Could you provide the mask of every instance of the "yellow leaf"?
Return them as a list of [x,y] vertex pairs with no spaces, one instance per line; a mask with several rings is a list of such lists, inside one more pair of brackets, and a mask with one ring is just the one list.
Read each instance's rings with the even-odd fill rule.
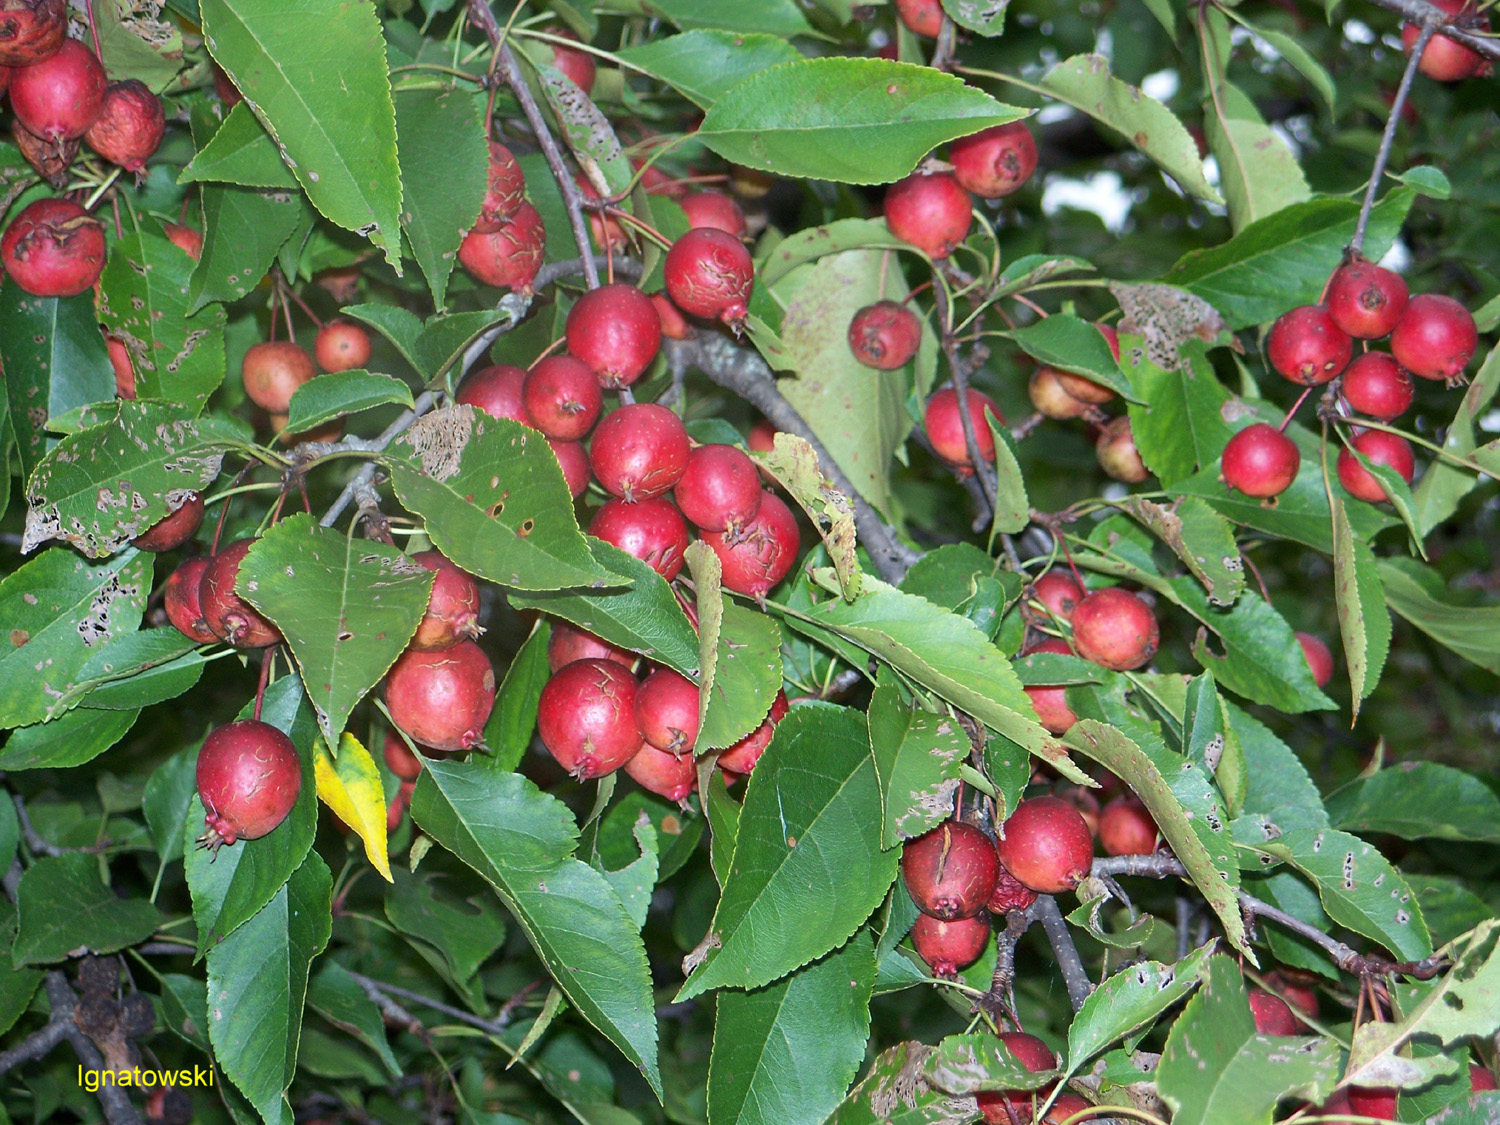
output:
[[356,737],[346,732],[342,735],[339,754],[336,761],[330,754],[326,743],[320,738],[316,744],[315,765],[317,796],[363,840],[367,857],[375,869],[389,882],[393,882],[389,866],[387,847],[387,806],[380,773],[370,754]]

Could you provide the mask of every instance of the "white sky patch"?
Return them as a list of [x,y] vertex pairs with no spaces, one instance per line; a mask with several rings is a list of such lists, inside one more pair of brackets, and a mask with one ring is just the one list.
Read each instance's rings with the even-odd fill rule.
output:
[[1410,250],[1403,241],[1397,239],[1377,264],[1396,273],[1403,273],[1410,268],[1412,257]]
[[1147,75],[1140,84],[1140,88],[1146,95],[1159,101],[1166,102],[1176,95],[1181,85],[1180,75],[1174,70],[1166,69]]
[[1349,19],[1344,21],[1342,27],[1343,37],[1349,42],[1361,45],[1367,45],[1375,42],[1377,35],[1368,25],[1357,19]]
[[1132,198],[1124,189],[1120,176],[1109,170],[1090,175],[1086,179],[1064,178],[1048,178],[1041,203],[1044,214],[1052,216],[1064,207],[1097,214],[1109,231],[1117,234],[1121,232],[1132,206]]

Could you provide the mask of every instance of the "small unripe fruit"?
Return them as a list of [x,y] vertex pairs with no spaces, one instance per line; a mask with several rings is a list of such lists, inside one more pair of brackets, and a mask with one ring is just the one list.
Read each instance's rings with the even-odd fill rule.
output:
[[1004,824],[998,846],[999,861],[1010,874],[1025,886],[1040,893],[1058,893],[1074,888],[1089,872],[1092,863],[1093,839],[1084,818],[1074,806],[1058,798],[1044,796],[1022,801]]
[[755,463],[738,447],[725,444],[706,444],[691,451],[684,473],[675,486],[673,495],[683,514],[701,531],[734,533],[744,528],[758,514],[762,501],[759,472]]
[[880,370],[894,370],[904,365],[916,354],[921,340],[921,322],[911,310],[898,302],[886,300],[859,309],[851,320],[848,331],[848,342],[854,357],[862,364]]
[[1420,294],[1409,301],[1391,335],[1391,350],[1396,360],[1411,373],[1422,378],[1452,382],[1460,380],[1477,347],[1478,340],[1476,324],[1472,315],[1461,303],[1449,297],[1436,294]]
[[595,514],[587,528],[590,534],[645,562],[668,582],[674,579],[684,566],[685,553],[690,541],[686,523],[670,500],[659,496],[633,502],[617,499],[608,500]]
[[132,540],[133,545],[140,549],[156,553],[173,550],[192,538],[202,524],[204,516],[204,504],[201,494],[196,491],[190,491],[175,510]]
[[591,430],[603,409],[603,398],[598,379],[588,365],[570,355],[553,355],[541,360],[527,374],[523,385],[522,400],[525,411],[534,426],[547,436],[562,441],[578,441]]
[[1028,181],[1037,166],[1037,148],[1029,129],[1021,120],[993,127],[949,143],[949,160],[953,165],[955,178],[962,187],[976,195],[990,199],[1001,198],[1017,190]]
[[1103,471],[1113,479],[1124,483],[1135,484],[1143,482],[1150,474],[1136,446],[1129,417],[1124,415],[1112,420],[1102,428],[1096,443],[1096,456]]
[[1068,420],[1079,417],[1088,411],[1089,404],[1073,397],[1062,384],[1059,370],[1045,365],[1038,368],[1031,377],[1028,386],[1028,394],[1035,409],[1045,417],[1055,420]]
[[179,223],[163,223],[163,230],[169,241],[185,253],[194,261],[200,261],[203,243],[203,234],[194,228]]
[[0,0],[0,65],[7,67],[30,67],[54,55],[66,41],[68,20],[65,0]]
[[[1384,465],[1394,470],[1409,485],[1415,472],[1415,461],[1411,444],[1403,437],[1381,431],[1369,430],[1356,435],[1351,442],[1352,447],[1375,464]],[[1389,499],[1381,482],[1358,461],[1348,448],[1340,449],[1337,461],[1337,474],[1342,485],[1352,496],[1372,503],[1378,503]]]
[[233,844],[239,839],[261,839],[281,824],[294,806],[302,785],[300,758],[291,740],[281,730],[257,720],[243,720],[220,727],[209,733],[199,752],[196,765],[196,787],[206,812],[206,831],[199,844],[213,848]]
[[452,647],[461,641],[472,639],[479,634],[478,615],[480,604],[479,590],[475,579],[436,550],[427,550],[413,555],[411,559],[435,574],[427,609],[410,643],[411,647],[421,651],[441,651]]
[[674,487],[685,473],[691,450],[688,434],[680,419],[666,407],[648,403],[637,403],[620,407],[600,422],[590,445],[590,459],[594,474],[606,491],[627,501],[635,501],[660,496]]
[[921,913],[913,924],[910,935],[914,948],[936,977],[947,979],[955,978],[959,971],[979,959],[988,945],[991,934],[989,914],[983,911],[974,916],[946,921]]
[[108,355],[114,375],[117,397],[123,399],[132,400],[136,398],[136,380],[132,357],[124,341],[115,336],[105,336]]
[[1397,1120],[1397,1089],[1390,1087],[1377,1087],[1349,1086],[1347,1091],[1350,1108],[1356,1116],[1391,1121]]
[[688,339],[694,335],[694,330],[681,312],[663,291],[650,295],[650,299],[659,319],[661,335],[665,338],[677,340]]
[[941,30],[944,13],[939,0],[896,0],[896,8],[901,21],[914,34],[929,38],[936,38]]
[[[987,1124],[1010,1125],[1013,1120],[1028,1122],[1032,1120],[1035,1105],[1045,1101],[1055,1082],[1035,1090],[981,1091],[976,1096],[979,1108]],[[997,1036],[1017,1062],[1027,1071],[1035,1073],[1051,1070],[1057,1066],[1056,1058],[1044,1042],[1037,1037],[1023,1032],[1005,1032]]]
[[991,914],[1004,914],[1016,910],[1027,910],[1036,900],[1038,894],[1022,884],[1003,868],[998,867],[995,887],[988,900],[987,907]]
[[270,341],[254,345],[246,353],[242,363],[242,379],[247,396],[256,404],[272,414],[285,414],[289,411],[291,399],[297,389],[317,375],[312,357],[302,348],[292,341]]
[[754,279],[754,266],[749,252],[738,238],[713,228],[694,228],[679,237],[668,252],[664,266],[666,290],[674,303],[687,314],[718,320],[736,329],[746,320]]
[[1294,482],[1300,467],[1300,453],[1294,442],[1275,427],[1265,423],[1258,423],[1241,430],[1232,437],[1225,447],[1221,462],[1221,476],[1227,487],[1253,497],[1268,498],[1280,495]]
[[1105,853],[1111,856],[1150,855],[1156,850],[1159,833],[1157,826],[1143,802],[1133,795],[1123,795],[1108,802],[1101,811],[1098,827],[1099,842]]
[[530,203],[522,202],[510,219],[492,231],[471,230],[461,242],[458,253],[459,261],[473,278],[483,284],[528,294],[542,263],[545,246],[545,229],[541,216]]
[[643,742],[638,751],[623,765],[624,772],[644,788],[674,802],[683,803],[696,788],[697,781],[695,759],[689,754],[678,756]]
[[1052,615],[1064,621],[1071,621],[1078,604],[1087,595],[1084,589],[1065,569],[1053,569],[1038,577],[1032,585],[1029,596],[1045,605]]
[[406,782],[414,782],[418,777],[423,767],[422,758],[413,752],[402,737],[394,731],[388,731],[385,737],[383,748],[383,756],[387,765],[399,780]]
[[12,75],[9,93],[11,107],[16,117],[28,131],[47,142],[81,138],[98,117],[102,109],[107,81],[102,65],[90,49],[78,40],[65,39],[57,51],[38,63],[15,70]]
[[84,133],[84,141],[100,156],[132,173],[144,171],[145,162],[159,147],[166,128],[161,102],[145,84],[134,78],[109,85],[106,89],[98,115]]
[[614,388],[632,385],[646,370],[660,351],[661,322],[651,299],[635,286],[624,283],[616,283],[585,292],[569,312],[565,330],[569,352],[595,372],[600,386]]
[[460,387],[455,397],[457,403],[472,406],[494,417],[508,419],[529,426],[534,426],[523,404],[523,387],[527,372],[516,366],[503,364],[484,367],[469,374]]
[[338,372],[364,367],[371,357],[371,341],[367,332],[357,324],[343,320],[332,320],[325,324],[316,335],[314,346],[314,355],[318,365],[328,372]]
[[1089,594],[1078,604],[1072,619],[1074,644],[1079,656],[1115,671],[1133,670],[1146,665],[1156,653],[1159,643],[1159,625],[1149,606],[1137,595],[1119,587],[1107,587]]
[[676,756],[692,754],[699,727],[700,695],[698,686],[672,669],[662,667],[654,669],[640,684],[635,695],[634,710],[638,730],[647,744]]
[[589,454],[581,442],[561,441],[547,436],[546,441],[557,460],[572,498],[576,499],[583,494],[592,478]]
[[[587,96],[592,90],[596,75],[597,64],[593,55],[588,52],[551,43],[554,54],[553,65],[578,87]],[[568,29],[562,29],[557,34],[561,37],[579,41],[578,36]]]
[[800,536],[795,517],[787,505],[771,492],[762,493],[760,508],[754,519],[745,524],[732,542],[728,533],[704,532],[701,538],[715,553],[721,564],[723,585],[732,591],[760,599],[790,572],[800,550]]
[[[924,430],[937,456],[950,465],[973,470],[961,419],[956,389],[949,387],[935,392],[929,399],[924,412]],[[995,460],[994,438],[985,415],[987,410],[1001,424],[1004,420],[999,408],[989,396],[971,387],[966,390],[968,410],[980,456],[987,462]]]
[[1400,276],[1373,263],[1361,259],[1345,263],[1336,270],[1330,280],[1324,300],[1330,317],[1343,332],[1357,339],[1377,339],[1390,334],[1408,302],[1409,294],[1407,284]]
[[504,145],[491,140],[489,144],[489,159],[487,189],[481,207],[480,214],[472,229],[482,232],[492,232],[513,218],[525,199],[525,181],[522,169],[512,152]]
[[901,867],[906,887],[916,905],[925,913],[946,920],[973,916],[985,908],[998,876],[998,862],[993,841],[980,829],[962,822],[949,821],[923,835],[907,841],[902,850]]
[[1334,660],[1328,645],[1320,638],[1309,633],[1298,631],[1295,635],[1299,643],[1317,686],[1322,689],[1330,682],[1334,669]]
[[280,641],[282,637],[278,629],[234,591],[240,565],[257,539],[247,538],[232,543],[210,559],[200,587],[200,603],[204,620],[211,631],[220,639],[237,648],[260,648]]
[[556,672],[543,688],[538,705],[538,730],[543,744],[564,769],[581,781],[609,774],[630,760],[639,750],[643,742],[635,724],[634,703],[637,687],[634,677],[620,665],[606,660],[583,660],[568,665]]
[[580,660],[601,659],[617,663],[627,668],[631,667],[638,658],[636,654],[607,642],[593,634],[561,620],[553,622],[547,648],[549,670],[554,673],[566,665]]
[[729,779],[750,773],[771,741],[775,727],[788,712],[789,702],[783,691],[778,690],[765,720],[752,731],[719,755],[716,763]]
[[1058,369],[1055,376],[1062,389],[1072,397],[1088,405],[1102,405],[1111,401],[1116,397],[1116,393],[1108,387],[1080,375]]
[[219,639],[204,620],[200,597],[202,581],[209,564],[208,557],[196,557],[185,560],[168,578],[163,593],[163,607],[170,622],[179,632],[200,644],[211,643]]
[[[1028,685],[1023,689],[1030,699],[1042,726],[1051,733],[1059,735],[1064,733],[1078,721],[1078,717],[1067,701],[1066,686],[1038,685]],[[1072,656],[1072,651],[1065,642],[1055,638],[1047,638],[1024,650],[1022,656],[1034,653],[1049,653]]]
[[1297,1021],[1290,1008],[1281,998],[1259,989],[1252,989],[1248,994],[1248,999],[1257,1032],[1261,1034],[1284,1036],[1297,1035],[1299,1030]]
[[1414,398],[1414,386],[1410,376],[1390,355],[1380,352],[1367,352],[1357,357],[1344,372],[1340,386],[1343,398],[1355,412],[1383,421],[1389,422],[1403,413],[1410,407]]
[[443,651],[430,652],[408,649],[398,658],[386,676],[385,699],[392,721],[417,743],[443,751],[467,750],[480,742],[495,699],[496,681],[490,661],[476,643],[465,640]]
[[1277,319],[1268,336],[1266,346],[1267,356],[1273,368],[1285,378],[1300,385],[1320,385],[1331,381],[1347,366],[1352,355],[1352,341],[1322,306],[1310,305],[1292,309]]
[[[1466,46],[1439,34],[1431,37],[1422,54],[1417,68],[1427,77],[1440,82],[1457,82],[1479,73],[1486,63],[1482,55]],[[1416,25],[1407,23],[1402,25],[1401,37],[1404,52],[1409,55],[1413,51],[1420,32]],[[1468,7],[1464,0],[1433,0],[1434,5],[1450,16],[1457,16]],[[1472,22],[1471,29],[1482,33],[1490,29],[1487,17]]]
[[748,226],[743,210],[730,196],[718,191],[699,191],[686,194],[679,202],[691,228],[711,228],[720,230],[736,238],[744,238]]
[[887,188],[882,211],[892,234],[916,247],[934,259],[946,259],[968,235],[972,220],[972,199],[954,176],[943,173],[915,173]]
[[34,296],[47,297],[74,296],[91,288],[99,278],[105,262],[105,238],[102,224],[75,202],[59,198],[44,198],[29,204],[0,236],[0,258],[6,271],[19,287]]

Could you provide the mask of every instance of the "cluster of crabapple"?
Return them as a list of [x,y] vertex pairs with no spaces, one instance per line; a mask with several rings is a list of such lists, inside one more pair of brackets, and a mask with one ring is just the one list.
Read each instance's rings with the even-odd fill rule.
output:
[[[1415,394],[1412,376],[1453,385],[1460,383],[1479,342],[1474,317],[1456,299],[1434,293],[1410,296],[1405,281],[1396,273],[1358,257],[1350,257],[1331,274],[1321,303],[1294,308],[1275,320],[1265,343],[1270,366],[1291,382],[1310,389],[1337,380],[1342,410],[1387,424],[1410,408]],[[1297,445],[1284,432],[1286,421],[1281,428],[1259,422],[1240,431],[1226,444],[1220,463],[1226,487],[1266,501],[1280,495],[1297,479],[1301,458]],[[1353,436],[1337,457],[1337,474],[1344,488],[1356,498],[1374,503],[1389,500],[1384,485],[1356,458],[1355,453],[1392,470],[1409,485],[1416,471],[1412,444],[1401,435],[1355,423]],[[1390,352],[1369,350],[1369,342],[1389,337]],[[1354,340],[1365,347],[1356,358]]]
[[263,341],[248,348],[241,364],[242,382],[248,399],[267,413],[272,430],[278,432],[283,443],[336,440],[343,433],[343,422],[340,418],[309,432],[291,435],[285,431],[293,395],[298,389],[318,375],[319,366],[328,374],[364,367],[372,352],[369,333],[359,325],[345,319],[334,319],[319,325],[312,354],[292,339]]

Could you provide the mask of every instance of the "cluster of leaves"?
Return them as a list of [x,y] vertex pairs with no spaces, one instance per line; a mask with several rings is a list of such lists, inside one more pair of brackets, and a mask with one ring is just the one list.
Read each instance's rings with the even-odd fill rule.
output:
[[[1255,354],[1256,328],[1317,296],[1351,236],[1397,59],[1371,49],[1364,23],[1224,5],[1026,6],[944,0],[968,82],[937,69],[888,8],[831,0],[621,0],[520,5],[505,32],[549,124],[596,187],[668,238],[687,227],[680,207],[639,189],[632,157],[684,176],[728,171],[760,230],[747,342],[702,325],[688,365],[659,360],[634,393],[681,409],[695,439],[742,444],[754,418],[725,369],[760,362],[856,491],[860,517],[888,522],[918,560],[895,581],[852,543],[847,512],[795,441],[762,459],[823,533],[788,581],[759,605],[724,592],[710,551],[688,554],[696,620],[647,566],[585,535],[555,457],[518,425],[457,412],[457,427],[403,428],[483,357],[526,365],[557,337],[580,286],[571,274],[534,297],[483,289],[453,267],[485,192],[489,121],[518,151],[554,264],[579,256],[566,199],[494,65],[495,47],[452,0],[171,0],[162,6],[95,0],[91,12],[110,77],[140,77],[168,103],[169,139],[137,184],[84,160],[72,186],[102,198],[110,255],[98,295],[37,299],[0,285],[0,500],[8,572],[0,584],[0,868],[9,870],[1,905],[0,1028],[22,1049],[1,1077],[0,1119],[98,1119],[70,1058],[35,1047],[81,954],[118,956],[159,1017],[137,1048],[143,1066],[216,1065],[215,1089],[193,1091],[195,1121],[908,1122],[972,1121],[977,1091],[1035,1088],[1054,1077],[1144,1120],[1255,1125],[1353,1084],[1400,1087],[1402,1121],[1492,1122],[1500,1095],[1468,1098],[1470,1044],[1500,1028],[1500,940],[1493,858],[1500,817],[1484,748],[1500,664],[1500,608],[1490,604],[1495,446],[1484,439],[1500,364],[1492,352],[1462,396],[1425,387],[1415,416],[1433,460],[1417,485],[1374,507],[1329,480],[1327,426],[1291,421],[1302,473],[1274,505],[1243,498],[1217,479],[1223,444],[1244,425],[1281,421],[1292,396]],[[1178,884],[1086,880],[1061,938],[1033,930],[1015,950],[1015,994],[992,1004],[999,944],[952,982],[935,981],[905,939],[917,911],[897,876],[901,844],[968,804],[998,824],[1034,786],[1090,785],[1107,770],[1143,799],[1183,873]],[[573,784],[532,743],[551,620],[562,619],[692,677],[704,688],[700,753],[727,747],[761,723],[778,688],[798,699],[751,776],[731,790],[706,758],[698,793],[679,808],[626,783]],[[301,754],[304,785],[289,818],[264,838],[203,852],[194,760],[206,732],[257,707],[255,669],[225,645],[196,646],[161,616],[162,561],[129,545],[186,487],[207,491],[216,539],[258,532],[238,589],[284,633],[258,707]],[[1370,217],[1366,254],[1402,249],[1415,283],[1471,302],[1485,332],[1500,322],[1495,116],[1487,94],[1419,88],[1392,184]],[[431,580],[401,562],[429,542],[485,583],[488,650],[502,680],[481,753],[428,762],[396,827],[377,686],[418,626]],[[1014,419],[1026,416],[1025,372],[1045,362],[1117,390],[1157,489],[1129,492],[1102,479],[1080,423],[1001,428],[994,501],[976,515],[960,482],[911,438],[947,354]],[[889,233],[869,187],[902,178],[935,147],[1022,113],[984,90],[1038,107],[1044,183],[1006,201],[944,273]],[[370,369],[317,377],[292,399],[290,433],[342,419],[365,440],[290,450],[270,439],[233,373],[288,294],[375,330]],[[1096,583],[1127,582],[1153,598],[1165,640],[1150,670],[1118,674],[1067,656],[1023,657],[1027,578],[1061,557]],[[854,361],[844,335],[856,309],[934,280],[947,303],[911,365],[880,374]],[[1255,1034],[1244,982],[1273,967],[1317,982],[1325,1017],[1296,1040]],[[360,464],[373,459],[400,550],[318,516]],[[1058,1049],[1057,1075],[1025,1073],[991,1034],[1003,1009]],[[0,142],[0,221],[45,193],[13,146]],[[1346,675],[1326,692],[1314,682],[1293,628],[1338,636]],[[594,44],[601,70],[589,97],[552,65],[559,30]],[[1044,731],[1023,688],[1064,683],[1080,722],[1060,740]],[[1112,227],[1054,200],[1122,184],[1130,218]],[[1358,952],[1440,971],[1388,979],[1372,1022]],[[139,398],[118,402],[101,326],[130,344]],[[1057,961],[1076,946],[1093,991],[1073,1010]],[[162,230],[185,214],[205,236],[196,264]],[[630,256],[648,290],[660,288],[661,251],[646,240]],[[1121,363],[1087,322],[1120,311]],[[211,88],[217,65],[247,97],[228,110]],[[1189,129],[1200,116],[1212,177]]]

